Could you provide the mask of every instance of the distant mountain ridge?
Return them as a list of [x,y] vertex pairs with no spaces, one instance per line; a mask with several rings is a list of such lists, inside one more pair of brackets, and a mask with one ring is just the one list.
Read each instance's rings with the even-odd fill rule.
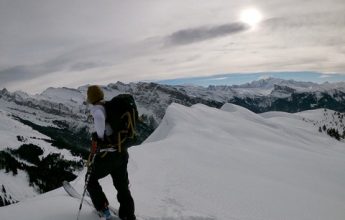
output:
[[[174,102],[188,106],[199,103],[218,108],[225,103],[233,103],[247,108],[257,113],[269,111],[276,111],[297,112],[310,109],[325,108],[341,112],[345,112],[345,82],[316,84],[311,82],[299,82],[292,80],[287,80],[272,78],[268,78],[241,85],[227,86],[210,86],[206,88],[199,86],[173,86],[142,82],[126,84],[119,82],[110,84],[103,86],[107,100],[120,93],[129,93],[134,95],[140,111],[145,117],[148,124],[153,128],[157,127],[165,112],[166,107]],[[51,121],[64,120],[73,125],[72,127],[87,127],[90,123],[90,119],[88,116],[88,107],[85,101],[85,97],[87,86],[83,86],[77,89],[65,88],[49,88],[37,95],[29,95],[23,92],[10,92],[5,89],[0,90],[0,97],[1,109],[9,109],[20,117],[25,117],[30,114],[33,116],[36,110],[43,114],[40,118],[36,117],[36,122],[41,123],[48,122],[48,124],[55,124]]]
[[274,88],[275,85],[285,86],[293,88],[300,91],[300,92],[305,91],[310,91],[336,89],[341,89],[344,91],[345,86],[345,82],[341,82],[331,83],[327,82],[320,84],[312,82],[308,82],[291,80],[287,80],[276,78],[268,77],[270,78],[262,79],[240,85],[235,85],[230,87],[239,88],[261,88],[270,89]]

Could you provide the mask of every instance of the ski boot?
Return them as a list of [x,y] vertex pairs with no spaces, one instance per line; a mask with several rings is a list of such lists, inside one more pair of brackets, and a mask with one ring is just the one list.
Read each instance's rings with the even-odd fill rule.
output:
[[113,219],[111,214],[109,208],[104,208],[103,210],[99,212],[99,215],[102,220],[109,220]]

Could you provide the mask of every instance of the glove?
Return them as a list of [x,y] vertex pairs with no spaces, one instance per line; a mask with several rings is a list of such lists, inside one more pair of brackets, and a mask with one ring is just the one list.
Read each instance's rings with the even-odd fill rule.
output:
[[92,147],[91,152],[95,153],[97,150],[98,149],[107,147],[107,142],[99,138],[96,132],[95,132],[93,133],[92,134]]
[[93,133],[92,133],[91,137],[92,145],[91,143],[91,148],[90,150],[91,154],[95,154],[97,151],[99,139],[97,133],[95,132]]

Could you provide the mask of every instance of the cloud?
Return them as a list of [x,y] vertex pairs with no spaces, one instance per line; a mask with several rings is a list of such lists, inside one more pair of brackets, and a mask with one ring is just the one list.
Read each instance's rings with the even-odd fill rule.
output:
[[89,44],[85,44],[79,47],[63,51],[54,57],[44,58],[39,62],[32,64],[15,65],[8,68],[4,68],[0,69],[0,88],[5,86],[13,81],[21,81],[30,80],[58,72],[62,73],[65,72],[82,72],[93,69],[103,67],[107,67],[124,62],[141,55],[153,47],[151,42],[146,41],[128,45],[122,44],[121,45],[110,42]]
[[217,78],[206,79],[204,80],[210,81],[208,80],[216,81],[220,81],[228,79],[228,77],[215,77]]
[[99,63],[90,61],[91,62],[80,62],[73,64],[70,68],[71,71],[82,71],[95,68],[100,67],[108,65],[107,64],[100,62]]
[[324,28],[343,27],[345,24],[345,14],[342,12],[340,13],[332,11],[333,12],[312,12],[294,15],[292,16],[278,17],[274,17],[267,19],[263,22],[263,25],[274,30],[285,29],[290,30],[296,28],[303,28],[324,27]]
[[184,45],[216,38],[225,36],[242,32],[250,28],[249,27],[249,26],[243,23],[238,22],[234,22],[234,23],[212,26],[205,26],[199,27],[180,30],[173,33],[169,36],[166,39],[166,44],[170,46],[173,46]]
[[268,79],[272,77],[272,75],[269,75],[265,74],[263,75],[259,75],[258,80],[264,80]]
[[43,75],[49,74],[57,71],[62,70],[67,68],[71,61],[67,59],[60,56],[58,57],[38,64],[24,65],[19,65],[8,68],[1,70],[0,71],[0,77],[1,79],[0,86],[2,86],[7,83],[13,81],[20,81],[27,80],[39,77]]
[[40,75],[40,70],[39,72],[37,66],[31,66],[19,65],[17,66],[11,67],[6,69],[0,70],[1,81],[1,85],[2,84],[12,81],[19,80],[23,80],[30,79],[36,77]]
[[329,78],[333,76],[332,75],[326,74],[320,74],[319,78],[323,78],[321,79],[325,78]]
[[0,80],[1,78],[0,87],[5,85],[13,81],[20,81],[31,80],[39,77],[43,75],[48,75],[58,71],[67,70],[80,70],[80,71],[100,65],[100,64],[88,62],[79,62],[71,60],[66,54],[66,57],[60,56],[54,58],[37,64],[23,65],[19,65],[4,69],[0,71]]

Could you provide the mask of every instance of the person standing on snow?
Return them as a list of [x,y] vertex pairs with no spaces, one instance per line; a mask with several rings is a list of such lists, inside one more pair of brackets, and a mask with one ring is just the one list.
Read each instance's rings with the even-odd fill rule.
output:
[[117,198],[120,205],[118,213],[121,220],[136,220],[134,202],[129,187],[129,183],[127,167],[129,157],[127,149],[126,142],[123,143],[121,149],[118,149],[114,144],[109,141],[113,131],[110,125],[106,120],[107,115],[105,107],[104,94],[102,90],[99,86],[93,85],[88,87],[87,94],[87,102],[92,104],[90,111],[94,120],[94,126],[96,131],[93,135],[93,143],[97,142],[97,146],[93,146],[93,148],[97,148],[92,169],[87,187],[89,193],[92,201],[97,211],[103,215],[107,220],[112,218],[108,207],[109,203],[98,180],[110,174],[117,192]]

